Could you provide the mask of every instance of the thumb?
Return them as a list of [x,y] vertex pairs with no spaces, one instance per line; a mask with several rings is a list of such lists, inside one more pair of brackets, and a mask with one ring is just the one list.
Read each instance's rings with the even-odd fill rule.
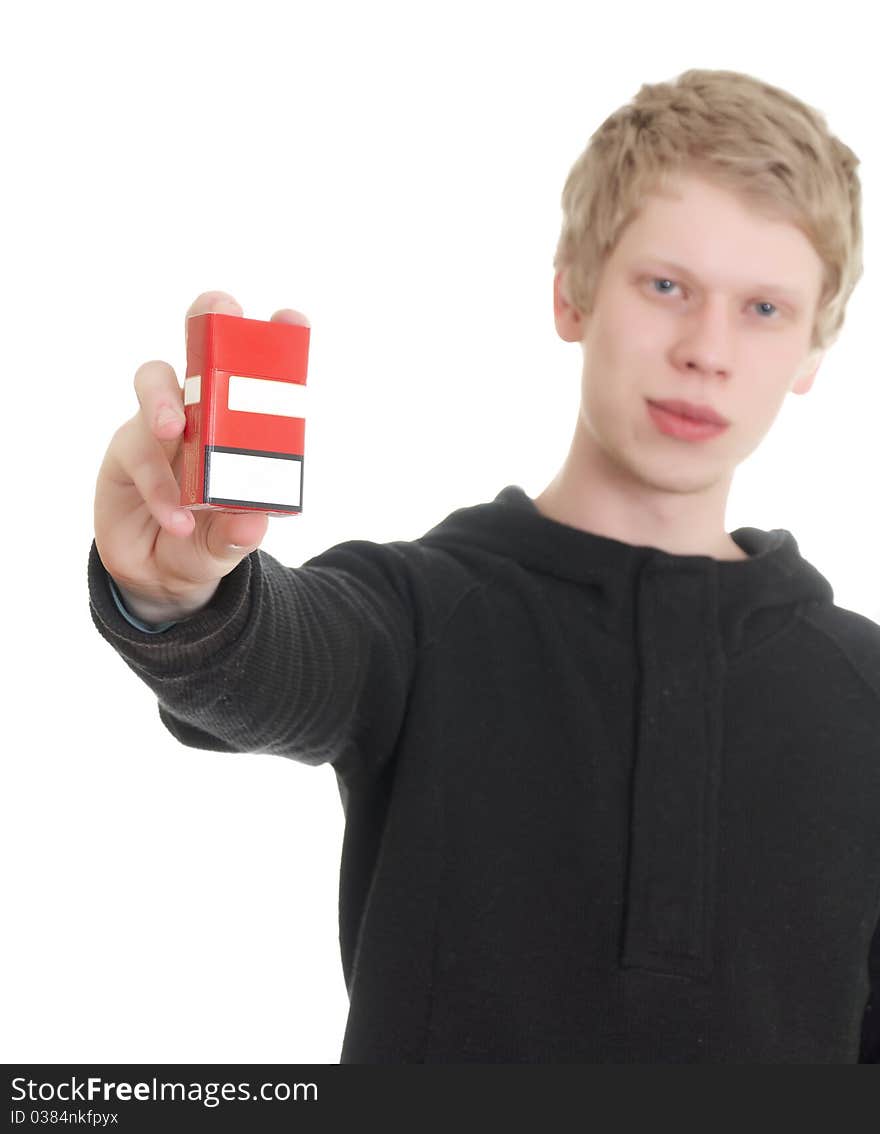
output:
[[229,570],[259,546],[267,532],[269,516],[263,512],[236,513],[212,512],[205,510],[199,515],[206,516],[204,538],[204,545],[211,556],[230,565]]

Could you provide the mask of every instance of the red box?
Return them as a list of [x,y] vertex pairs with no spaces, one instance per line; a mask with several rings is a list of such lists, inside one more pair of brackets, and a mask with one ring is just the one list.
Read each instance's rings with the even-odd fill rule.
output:
[[250,319],[228,314],[208,313],[190,317],[187,322],[187,361],[184,388],[185,425],[181,485],[181,506],[197,509],[212,507],[227,511],[260,511],[276,514],[299,514],[302,510],[306,383],[310,327]]

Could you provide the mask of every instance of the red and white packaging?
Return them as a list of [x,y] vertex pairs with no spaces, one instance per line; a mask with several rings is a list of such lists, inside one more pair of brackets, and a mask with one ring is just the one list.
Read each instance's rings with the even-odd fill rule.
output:
[[261,511],[285,516],[302,512],[306,384],[310,327],[250,319],[228,314],[208,313],[190,317],[187,323],[187,361],[184,388],[185,424],[181,484],[181,506],[196,509],[213,507],[226,511]]

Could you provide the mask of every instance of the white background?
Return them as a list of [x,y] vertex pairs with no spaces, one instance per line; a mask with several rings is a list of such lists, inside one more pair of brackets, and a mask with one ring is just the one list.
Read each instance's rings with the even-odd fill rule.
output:
[[264,549],[292,567],[343,539],[413,539],[459,507],[491,499],[510,482],[536,496],[566,454],[577,405],[581,349],[558,339],[552,321],[552,258],[561,218],[559,198],[568,169],[602,121],[647,82],[667,81],[692,66],[741,70],[785,88],[817,108],[862,161],[866,272],[849,306],[846,326],[807,397],[790,396],[774,429],[735,480],[726,526],[786,527],[835,588],[836,602],[879,620],[876,437],[880,397],[875,333],[880,287],[876,45],[855,2],[807,8],[797,3],[671,4],[511,3],[168,2],[19,5],[0,36],[3,119],[3,218],[5,639],[3,1032],[2,1061],[337,1063],[348,1009],[338,946],[337,889],[343,818],[333,772],[262,755],[228,756],[182,748],[162,727],[152,695],[92,627],[85,590],[95,475],[113,431],[136,410],[132,379],[142,361],[165,358],[183,375],[183,314],[202,290],[231,291],[254,319],[290,305],[312,319],[304,515],[271,521]]

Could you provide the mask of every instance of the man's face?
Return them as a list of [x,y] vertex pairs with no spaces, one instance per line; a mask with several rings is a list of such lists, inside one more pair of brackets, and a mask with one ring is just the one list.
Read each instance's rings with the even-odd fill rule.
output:
[[[695,492],[730,480],[736,467],[755,449],[770,428],[787,392],[805,393],[812,384],[821,354],[809,355],[811,333],[822,282],[822,263],[806,236],[794,226],[749,213],[733,194],[690,176],[677,183],[675,196],[652,196],[623,234],[603,269],[592,315],[587,319],[567,302],[568,293],[558,272],[553,290],[557,329],[565,341],[581,341],[584,357],[579,428],[586,431],[585,443],[608,459],[618,474],[669,492]],[[708,405],[730,422],[727,429],[711,439],[687,441],[660,431],[649,413],[646,401],[672,399]]]

